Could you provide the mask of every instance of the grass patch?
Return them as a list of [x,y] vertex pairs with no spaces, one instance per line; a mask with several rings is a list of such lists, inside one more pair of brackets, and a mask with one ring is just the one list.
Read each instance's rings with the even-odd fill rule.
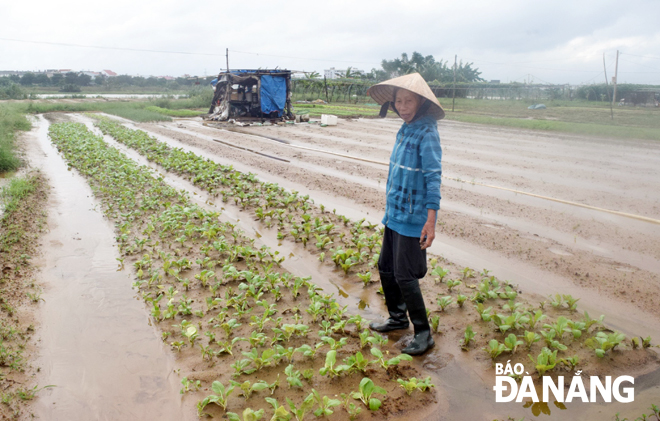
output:
[[[547,131],[625,139],[637,139],[660,140],[660,109],[640,107],[618,107],[614,109],[614,119],[612,119],[609,104],[590,101],[550,101],[544,102],[548,108],[543,110],[530,110],[526,108],[534,101],[519,101],[481,100],[457,98],[454,112],[451,111],[451,99],[439,98],[445,109],[447,120],[533,130]],[[331,114],[343,117],[376,117],[379,112],[379,106],[366,104],[352,104],[333,103],[329,104],[294,104],[294,109],[297,114],[309,113],[313,118],[324,114]],[[390,111],[387,116],[396,117],[394,113]]]
[[2,103],[0,106],[0,172],[4,172],[16,170],[20,165],[20,161],[16,155],[15,150],[15,133],[20,130],[29,130],[31,126],[29,122],[25,117],[24,113],[18,107]]
[[0,191],[0,200],[5,206],[4,214],[0,219],[0,259],[3,269],[0,274],[0,364],[2,371],[3,388],[1,394],[3,405],[0,405],[0,418],[5,419],[15,418],[15,414],[25,413],[26,400],[32,399],[39,386],[29,387],[36,370],[32,367],[34,326],[30,324],[30,312],[29,303],[37,304],[41,299],[42,288],[31,280],[34,270],[31,260],[36,253],[38,246],[39,234],[43,231],[46,221],[46,214],[43,209],[46,202],[49,189],[44,176],[38,171],[34,171],[21,178],[15,178]]
[[49,103],[42,103],[32,102],[27,107],[27,112],[32,113],[65,112],[103,112],[132,120],[137,122],[158,121],[171,121],[171,118],[160,113],[144,109],[149,103],[143,102],[116,101],[118,102],[90,102],[68,103],[59,102]]
[[162,108],[157,106],[146,106],[145,110],[151,111],[165,115],[175,117],[190,117],[199,116],[202,112],[192,110],[182,109],[178,110],[174,110],[166,108]]
[[448,114],[446,119],[450,120],[471,123],[484,124],[507,127],[536,130],[562,132],[586,135],[619,138],[632,138],[654,140],[660,140],[660,132],[656,129],[652,128],[621,126],[614,126],[591,123],[581,123],[557,121],[545,120],[535,120],[469,115]]
[[[308,114],[313,117],[317,117],[323,114],[329,114],[346,117],[347,116],[355,116],[374,117],[379,114],[380,106],[374,106],[372,107],[361,104],[357,105],[353,104],[293,104],[294,113],[299,114]],[[396,115],[391,112],[392,117]]]
[[4,211],[3,220],[17,209],[19,204],[23,199],[34,191],[34,181],[26,178],[12,178],[9,184],[0,191],[0,199],[4,204]]

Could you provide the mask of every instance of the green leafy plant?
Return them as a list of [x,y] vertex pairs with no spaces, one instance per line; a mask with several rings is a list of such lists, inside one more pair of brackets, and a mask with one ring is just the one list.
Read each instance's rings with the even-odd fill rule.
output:
[[198,412],[201,417],[201,412],[208,404],[212,403],[217,405],[226,410],[227,404],[228,399],[235,387],[233,383],[225,388],[225,387],[222,383],[218,381],[214,381],[211,386],[212,390],[215,394],[214,395],[210,395],[203,399],[198,405]]
[[397,379],[397,381],[401,387],[405,390],[408,395],[411,395],[413,391],[418,390],[424,392],[432,387],[436,387],[431,383],[431,377],[429,376],[424,379],[418,379],[414,377],[407,380],[401,379]]
[[523,338],[529,350],[530,348],[531,350],[532,345],[537,342],[541,340],[541,336],[535,332],[525,331]]
[[257,421],[261,419],[265,414],[265,410],[261,409],[257,411],[255,411],[250,408],[246,408],[242,414],[242,419],[235,413],[231,412],[227,412],[227,416],[230,421]]
[[467,350],[469,346],[469,343],[472,341],[476,334],[473,330],[471,325],[468,325],[465,330],[464,337],[462,344],[462,349]]
[[265,399],[273,408],[273,415],[270,421],[288,421],[292,418],[292,414],[287,411],[285,407],[279,405],[278,401],[275,398],[267,397]]
[[307,413],[311,411],[314,405],[314,396],[311,392],[302,402],[298,408],[295,404],[291,399],[287,397],[286,400],[288,404],[291,411],[295,417],[297,421],[302,421]]
[[493,339],[491,340],[490,340],[487,346],[487,347],[482,348],[487,351],[491,357],[492,360],[494,361],[500,354],[506,350],[506,346],[505,345],[498,342],[497,339]]
[[294,369],[294,365],[290,364],[285,368],[285,372],[284,372],[287,376],[287,382],[289,383],[289,387],[303,387],[302,382],[300,379],[301,375],[300,371]]
[[445,296],[438,299],[438,304],[440,307],[442,312],[443,311],[444,311],[446,307],[452,304],[453,302],[453,298],[450,296]]
[[519,345],[523,345],[523,341],[517,339],[516,335],[513,334],[509,334],[505,339],[504,344],[506,348],[506,350],[514,354],[516,350]]
[[557,358],[557,350],[552,351],[545,346],[541,351],[536,360],[532,356],[528,354],[529,358],[535,366],[535,368],[540,376],[544,376],[547,371],[554,369],[558,361]]
[[337,399],[331,399],[326,396],[321,397],[319,393],[314,389],[312,389],[312,393],[315,401],[319,407],[314,412],[315,417],[321,417],[328,416],[333,414],[332,408],[341,405],[341,401]]
[[598,332],[595,336],[586,340],[585,343],[586,346],[592,348],[598,357],[600,358],[604,357],[606,352],[609,350],[613,350],[625,339],[625,335],[621,333],[617,332],[608,333],[602,332]]
[[248,400],[253,392],[261,391],[269,388],[269,384],[262,380],[252,383],[248,379],[242,383],[234,382],[236,381],[231,381],[231,384],[236,387],[240,388],[245,399]]
[[398,365],[401,361],[412,361],[412,357],[407,354],[401,354],[395,357],[386,360],[383,355],[382,351],[377,348],[371,348],[371,354],[377,358],[370,363],[375,364],[380,364],[382,368],[386,369],[392,366]]
[[360,382],[359,388],[359,392],[354,392],[350,394],[354,399],[358,399],[362,401],[364,405],[372,411],[378,410],[382,404],[380,400],[372,396],[375,394],[387,395],[386,390],[378,386],[376,386],[372,380],[366,377]]

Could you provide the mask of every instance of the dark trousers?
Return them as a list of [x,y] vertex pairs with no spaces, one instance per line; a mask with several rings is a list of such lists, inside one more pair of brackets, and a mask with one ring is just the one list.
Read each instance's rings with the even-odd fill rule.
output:
[[401,283],[423,278],[427,271],[427,267],[426,250],[422,250],[420,245],[419,238],[403,236],[385,226],[384,236],[378,263],[379,272],[387,274],[392,274],[398,283]]

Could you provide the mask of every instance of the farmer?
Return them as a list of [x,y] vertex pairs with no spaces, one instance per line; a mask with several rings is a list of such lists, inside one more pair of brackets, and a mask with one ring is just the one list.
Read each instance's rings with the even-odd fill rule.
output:
[[384,117],[390,107],[405,121],[396,135],[396,140],[390,160],[386,191],[386,210],[382,222],[385,228],[378,266],[389,318],[382,323],[374,322],[370,324],[371,329],[382,332],[409,328],[408,316],[414,327],[414,339],[402,352],[411,355],[421,355],[434,345],[419,281],[427,273],[426,250],[435,239],[435,228],[440,199],[441,165],[441,148],[436,121],[444,117],[444,111],[430,88],[418,72],[386,81],[372,86],[367,93],[382,106],[380,116]]

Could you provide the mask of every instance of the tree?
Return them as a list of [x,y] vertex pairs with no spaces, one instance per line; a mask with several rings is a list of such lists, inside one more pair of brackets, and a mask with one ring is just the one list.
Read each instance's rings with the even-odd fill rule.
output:
[[[389,77],[395,77],[416,72],[420,73],[424,79],[428,82],[434,81],[447,83],[453,81],[453,65],[448,67],[448,62],[442,60],[436,61],[432,55],[425,56],[414,51],[410,59],[406,53],[402,53],[401,58],[397,58],[392,60],[382,60],[381,64],[384,72]],[[482,73],[475,68],[472,68],[473,63],[467,63],[465,64],[461,61],[459,66],[457,66],[457,81],[464,82],[471,82],[484,81],[478,76]],[[372,74],[379,72],[373,69]]]
[[50,85],[50,80],[46,74],[44,73],[40,73],[36,75],[34,79],[34,83],[39,85],[42,86],[46,86]]
[[29,72],[25,72],[27,73],[24,73],[20,80],[20,84],[26,86],[31,86],[34,82],[35,77],[34,73]]
[[64,79],[64,76],[60,73],[54,73],[50,80],[51,85],[56,86],[58,86],[62,84]]
[[78,76],[75,72],[67,72],[64,76],[64,83],[67,84],[73,85],[77,84]]
[[89,86],[91,82],[91,76],[85,74],[82,74],[78,75],[76,83],[79,86]]

